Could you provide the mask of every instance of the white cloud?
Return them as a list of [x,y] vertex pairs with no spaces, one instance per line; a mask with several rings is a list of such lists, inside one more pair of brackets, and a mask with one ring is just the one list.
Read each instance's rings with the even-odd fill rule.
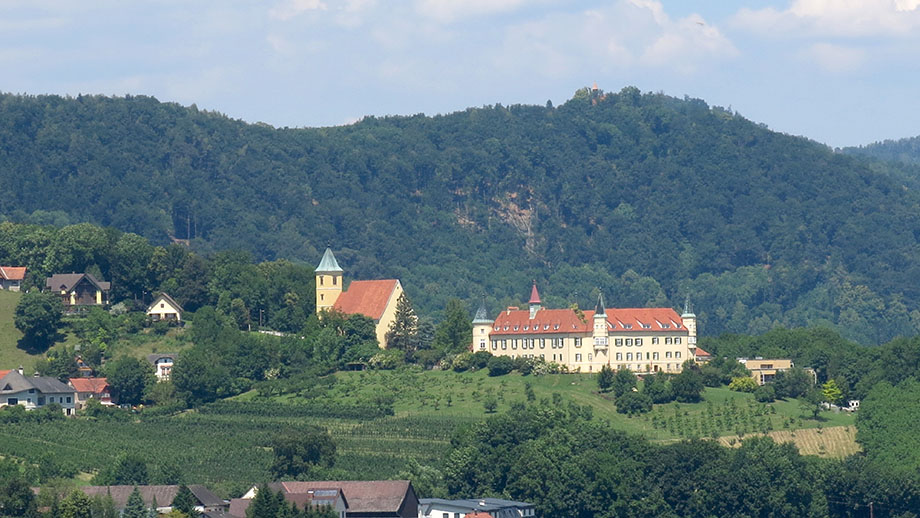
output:
[[529,0],[417,0],[416,9],[421,15],[443,23],[450,23],[460,19],[477,16],[494,14],[516,10],[526,4]]
[[844,73],[853,71],[858,69],[867,61],[867,52],[859,48],[847,47],[825,43],[816,43],[801,53],[802,57],[815,63],[826,71],[834,73]]
[[794,0],[787,9],[779,10],[772,7],[758,10],[740,9],[733,19],[733,24],[741,28],[764,34],[782,36],[793,34],[802,36],[835,37],[910,36],[920,29],[920,1],[916,0]]
[[284,21],[288,20],[309,11],[326,10],[328,6],[321,0],[284,0],[269,10],[269,14],[272,18]]

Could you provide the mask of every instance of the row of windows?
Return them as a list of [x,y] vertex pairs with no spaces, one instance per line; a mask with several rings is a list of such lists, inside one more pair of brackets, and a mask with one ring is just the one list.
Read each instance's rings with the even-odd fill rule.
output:
[[[539,348],[544,349],[549,341],[550,348],[563,348],[565,344],[565,338],[553,338],[549,339],[543,338],[514,338],[512,339],[497,339],[491,340],[493,350],[498,349],[499,345],[503,349],[507,349],[510,341],[511,349],[517,350],[519,344],[522,349],[532,349],[539,345]],[[643,338],[615,338],[614,343],[617,346],[643,346]],[[681,337],[664,337],[664,345],[677,345],[681,344]],[[607,337],[594,337],[594,346],[608,346],[608,341]],[[577,337],[572,339],[572,344],[576,347],[582,347],[582,338]],[[660,344],[660,337],[652,337],[651,340],[652,345],[656,345]]]
[[[319,278],[320,282],[320,286],[324,286],[325,282],[325,276],[320,275]],[[332,281],[332,285],[335,286],[337,285],[337,276],[331,276]]]
[[[625,355],[625,360],[630,361],[634,359],[639,360],[643,360],[643,353],[639,352],[635,353],[635,355],[631,352],[627,352]],[[681,351],[665,351],[665,359],[681,359]],[[659,352],[647,353],[645,355],[645,360],[659,360],[660,358]],[[624,353],[618,351],[615,356],[616,361],[624,361]]]

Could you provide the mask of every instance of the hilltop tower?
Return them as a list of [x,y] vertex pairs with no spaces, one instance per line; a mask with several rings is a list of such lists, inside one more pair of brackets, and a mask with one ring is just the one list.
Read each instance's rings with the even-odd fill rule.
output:
[[315,271],[316,309],[318,314],[325,310],[331,309],[342,293],[343,289],[343,270],[338,264],[330,248],[327,247],[321,260]]
[[480,305],[476,313],[472,322],[473,330],[472,329],[473,340],[471,347],[471,352],[484,351],[488,350],[489,335],[494,322],[488,315],[484,300]]

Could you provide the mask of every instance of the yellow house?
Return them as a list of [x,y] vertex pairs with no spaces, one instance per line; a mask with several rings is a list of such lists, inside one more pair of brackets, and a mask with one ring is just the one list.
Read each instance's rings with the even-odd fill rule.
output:
[[601,295],[593,312],[570,309],[543,309],[537,287],[533,284],[528,310],[510,306],[493,319],[489,319],[485,309],[481,307],[474,318],[472,352],[487,351],[493,355],[538,358],[566,366],[570,371],[585,372],[598,372],[605,364],[615,369],[624,368],[640,373],[649,372],[680,372],[683,361],[695,359],[696,341],[696,316],[686,308],[682,316],[670,308],[606,308]]
[[315,268],[316,300],[316,308],[317,314],[333,309],[346,314],[362,314],[375,321],[375,333],[380,347],[385,348],[386,340],[385,336],[395,318],[397,301],[403,292],[400,281],[396,279],[353,281],[348,285],[348,291],[344,290],[343,270],[338,264],[331,250],[327,247],[319,265]]
[[752,359],[746,358],[738,358],[738,362],[744,365],[750,371],[753,378],[757,381],[758,385],[762,385],[773,381],[777,373],[791,369],[794,365],[791,359],[770,359],[756,358]]
[[108,294],[111,283],[97,280],[93,275],[86,273],[78,274],[72,273],[70,274],[54,274],[46,280],[46,290],[59,294],[66,310],[81,306],[108,305]]

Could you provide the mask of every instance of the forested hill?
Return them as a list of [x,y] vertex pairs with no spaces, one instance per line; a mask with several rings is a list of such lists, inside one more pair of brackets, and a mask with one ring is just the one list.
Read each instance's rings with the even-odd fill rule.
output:
[[895,140],[887,140],[882,142],[878,142],[864,146],[844,148],[843,151],[848,154],[866,156],[882,160],[893,161],[916,165],[920,166],[920,136]]
[[546,305],[593,304],[599,287],[611,306],[670,305],[678,308],[690,294],[704,334],[762,332],[776,325],[835,325],[848,337],[871,344],[920,330],[919,196],[894,175],[875,172],[866,159],[847,156],[810,141],[778,133],[700,100],[682,100],[627,88],[614,95],[583,89],[562,106],[492,106],[441,116],[368,118],[350,126],[318,129],[277,129],[142,97],[0,96],[0,214],[17,221],[66,223],[89,221],[141,234],[156,242],[189,237],[197,251],[244,248],[260,259],[287,258],[316,264],[325,245],[332,246],[350,278],[399,277],[423,314],[437,312],[449,296],[459,296],[475,306],[484,295],[491,311],[527,299],[531,279],[538,279]]

